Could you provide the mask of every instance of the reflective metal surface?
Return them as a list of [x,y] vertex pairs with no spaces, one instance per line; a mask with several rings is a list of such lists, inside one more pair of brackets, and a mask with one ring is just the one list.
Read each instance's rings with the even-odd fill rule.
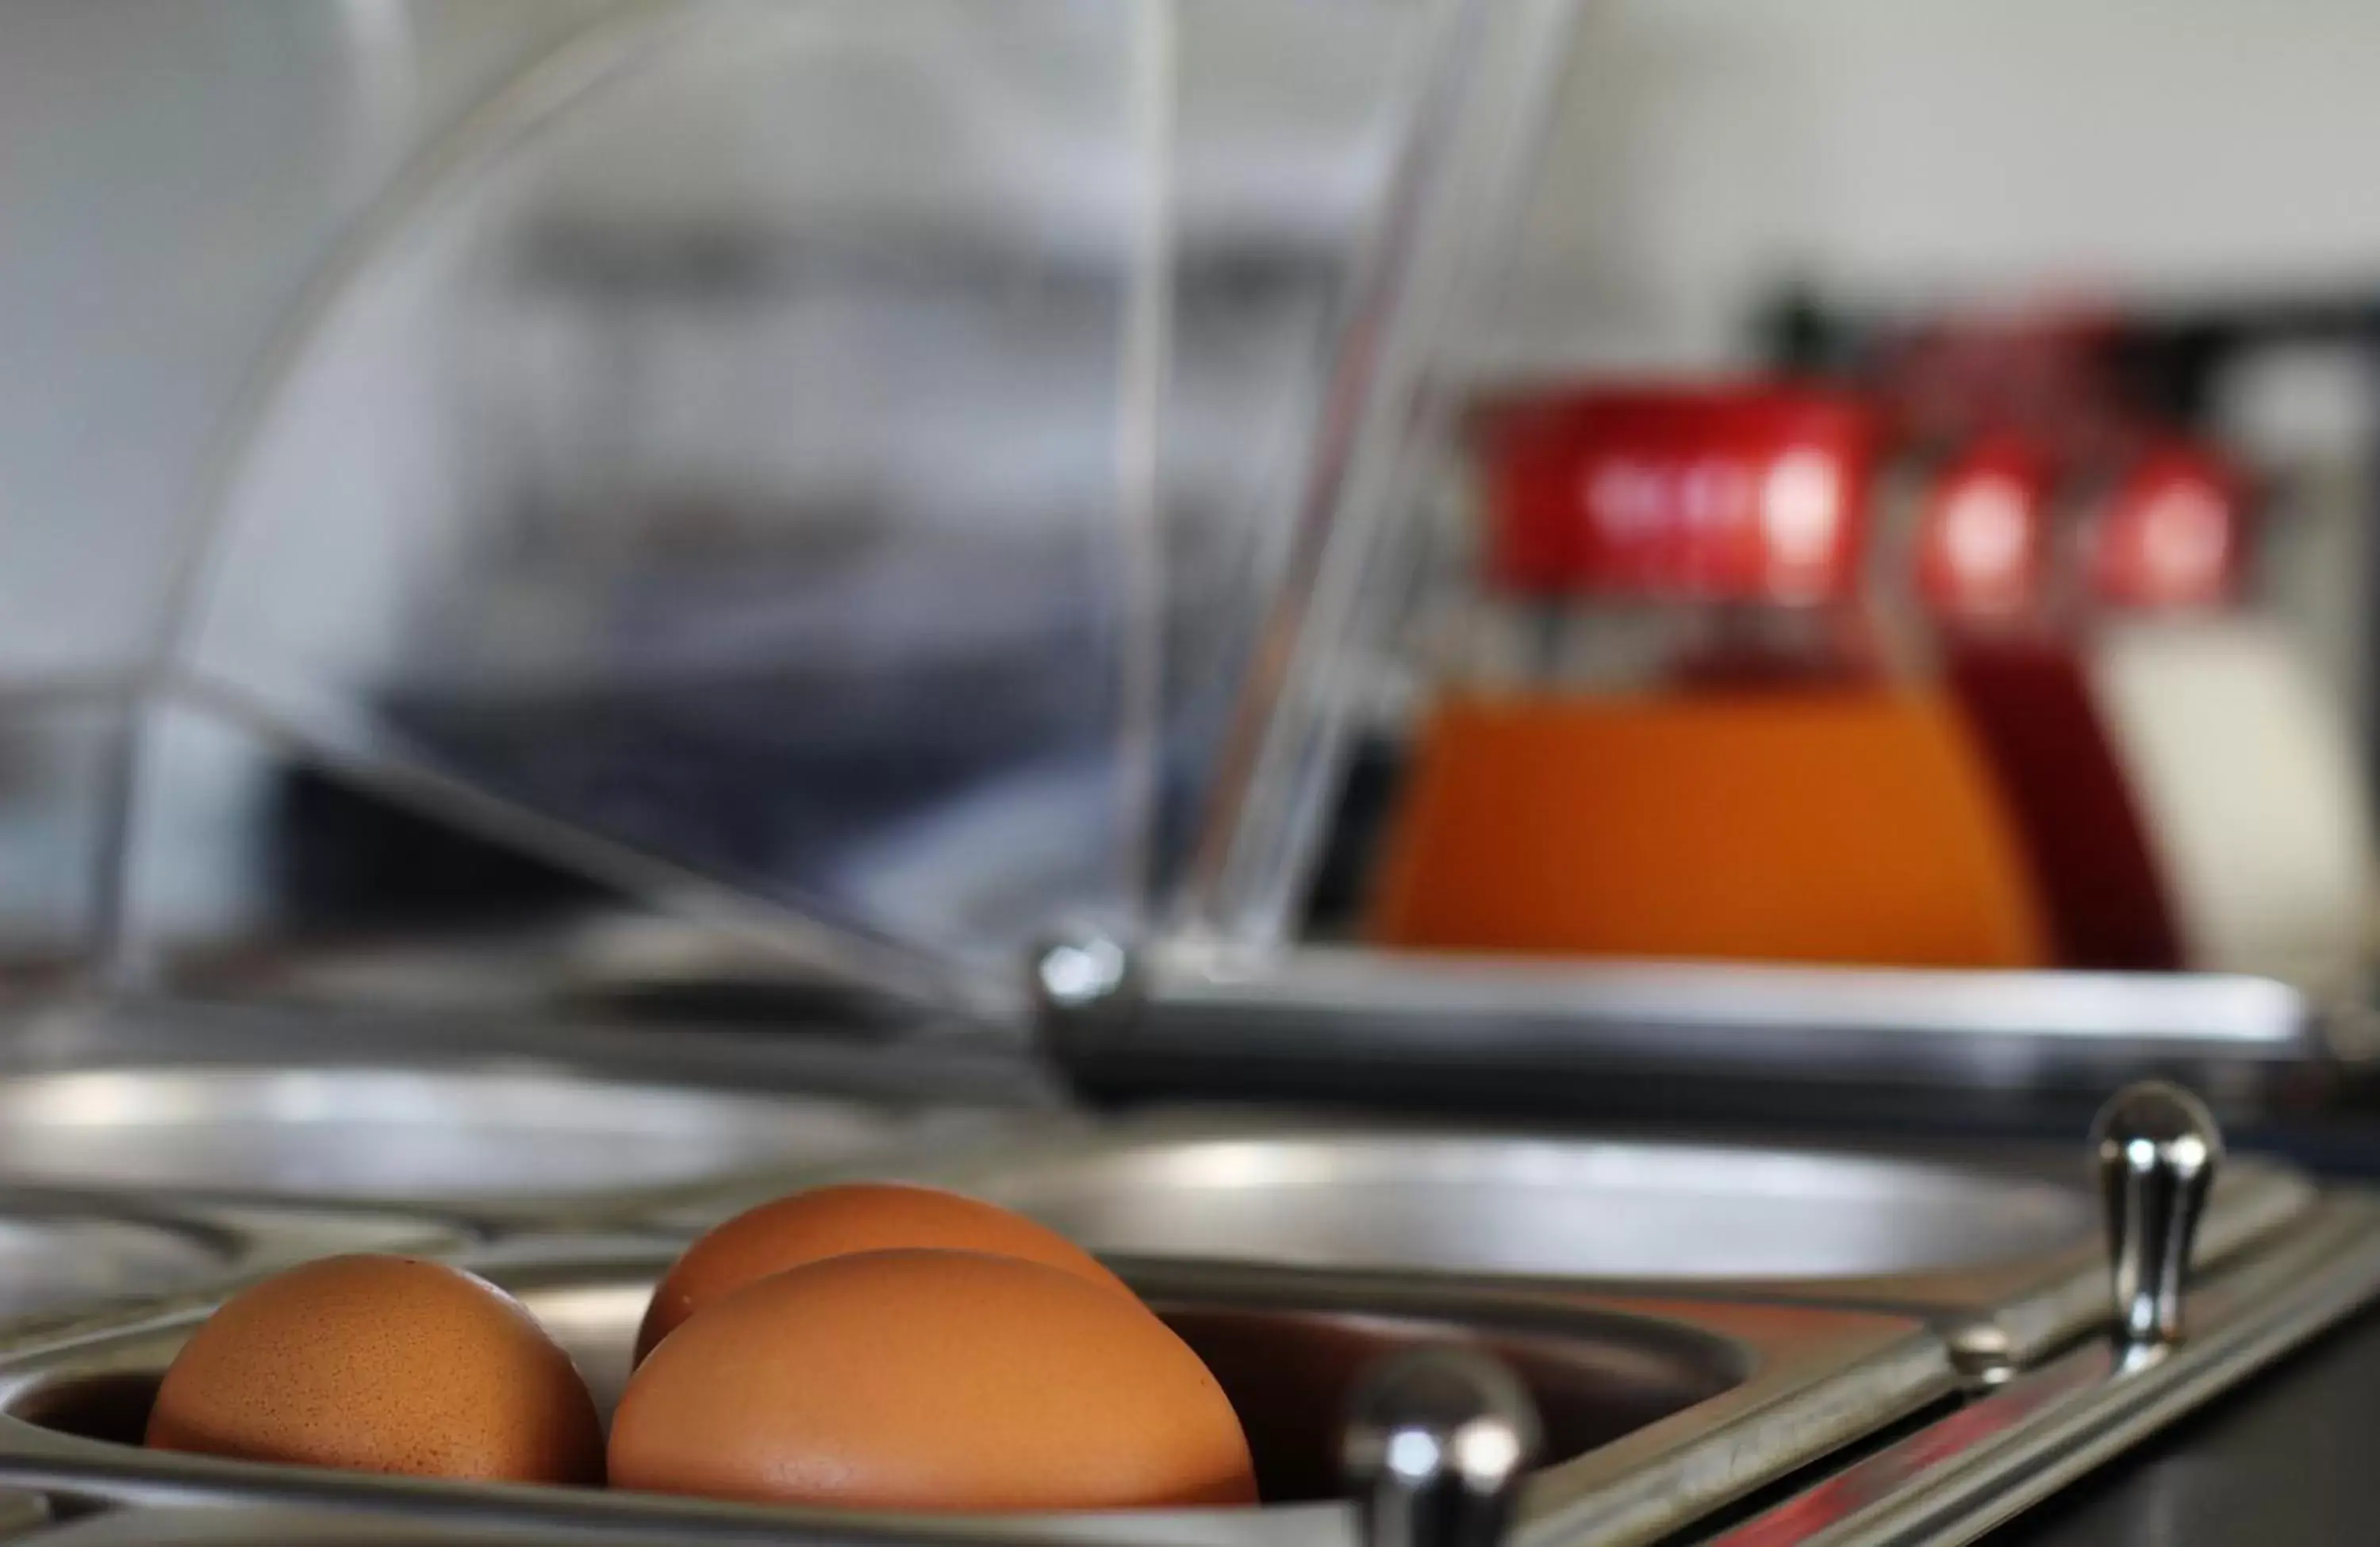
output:
[[[1031,1148],[992,1149],[922,1172],[1040,1219],[1098,1249],[1129,1256],[1678,1285],[1933,1310],[1960,1329],[1989,1328],[2000,1356],[2022,1359],[2106,1314],[2105,1261],[2095,1192],[2079,1157],[2063,1151],[1927,1158],[1924,1153],[1542,1136],[1191,1113],[1116,1125]],[[2308,1207],[2313,1190],[2288,1169],[2242,1158],[2218,1185],[2198,1242],[2202,1261],[2231,1253]]]
[[888,1137],[892,1120],[882,1109],[832,1099],[753,1095],[604,1080],[540,1069],[305,1066],[112,1067],[0,1077],[0,1181],[120,1188],[153,1194],[224,1194],[480,1211],[591,1199],[843,1157]]
[[1330,1137],[1226,1138],[1117,1146],[1102,1156],[1004,1174],[994,1165],[970,1182],[971,1190],[1027,1212],[1102,1251],[1346,1268],[1405,1268],[1552,1276],[1710,1279],[1853,1277],[1960,1267],[2060,1249],[2093,1231],[2095,1213],[2088,1194],[2044,1182],[1850,1155],[1673,1144],[1378,1133]]
[[[1353,1510],[1333,1499],[1344,1406],[1361,1374],[1387,1351],[1450,1338],[1488,1350],[1520,1376],[1544,1418],[1547,1461],[1522,1499],[1522,1527],[1559,1515],[1582,1540],[1642,1541],[1949,1391],[1953,1376],[1941,1341],[1904,1320],[1814,1309],[1636,1301],[1572,1294],[1478,1290],[1378,1275],[1359,1278],[1188,1267],[1135,1274],[1135,1285],[1213,1368],[1246,1423],[1270,1504],[1259,1509],[935,1521],[1003,1541],[1054,1531],[1080,1541],[1341,1545],[1353,1540]],[[780,1511],[585,1491],[492,1488],[234,1463],[133,1449],[156,1380],[205,1307],[155,1312],[0,1362],[0,1481],[42,1482],[123,1503],[219,1502],[371,1504],[419,1518],[575,1526],[667,1526],[689,1541],[732,1540],[770,1521],[791,1526],[900,1525],[899,1517]],[[526,1240],[468,1259],[537,1313],[578,1360],[607,1410],[625,1377],[635,1328],[668,1249]]]
[[51,1518],[48,1502],[35,1494],[14,1492],[0,1492],[0,1538],[13,1538],[44,1525]]
[[2107,1237],[2116,1325],[2120,1338],[2146,1349],[2182,1339],[2184,1300],[2192,1273],[2194,1236],[2225,1156],[2221,1131],[2202,1102],[2184,1090],[2161,1082],[2143,1082],[2128,1088],[2110,1100],[2093,1126],[2092,1147],[2099,1175]]
[[1952,1547],[1973,1541],[2228,1389],[2368,1302],[2380,1288],[2380,1203],[2368,1192],[2335,1195],[2271,1249],[2221,1274],[2192,1294],[2190,1340],[2146,1348],[2097,1340],[1874,1456],[1715,1540],[1714,1547]]
[[1091,1082],[1214,1090],[1234,1073],[1259,1081],[1269,1070],[1338,1071],[1348,1092],[1399,1069],[1456,1080],[1500,1075],[1594,1101],[1598,1082],[1632,1076],[1746,1080],[1809,1090],[1833,1081],[1958,1089],[1979,1094],[2066,1085],[2100,1094],[2116,1081],[2161,1071],[2222,1093],[2283,1075],[2305,1079],[2333,1054],[2322,1012],[2299,992],[2273,980],[2199,974],[1947,971],[1554,960],[1326,947],[1267,950],[1183,940],[1135,951],[1095,983],[1082,977],[1083,963],[1116,949],[1087,935],[1037,958],[1035,990],[1044,1035],[1062,1062]]
[[[545,1532],[497,1531],[342,1510],[308,1510],[265,1507],[112,1510],[88,1516],[24,1539],[24,1547],[670,1547],[679,1539],[664,1534],[574,1529]],[[772,1535],[764,1540],[777,1547],[795,1542],[812,1547],[854,1539],[855,1532],[837,1537],[820,1533],[797,1537]],[[905,1540],[926,1547],[934,1540],[920,1533]]]
[[123,1220],[88,1219],[29,1219],[0,1214],[0,1319],[194,1285],[230,1273],[237,1255],[232,1242],[194,1229]]
[[1504,1364],[1475,1350],[1431,1346],[1401,1353],[1374,1366],[1350,1403],[1342,1448],[1342,1475],[1354,1498],[1365,1547],[1501,1547],[1526,1475],[1536,1465],[1543,1438],[1542,1417],[1524,1385]]
[[[27,1547],[675,1547],[685,1539],[669,1531],[578,1527],[540,1529],[511,1524],[485,1527],[426,1520],[398,1513],[233,1505],[198,1508],[138,1508],[103,1511],[24,1539]],[[718,1540],[758,1547],[958,1547],[982,1540],[979,1535],[917,1521],[892,1527],[856,1522],[794,1530],[778,1526]],[[15,1526],[14,1495],[0,1496],[0,1536]],[[21,1529],[39,1524],[43,1516],[27,1513]],[[38,1501],[26,1498],[22,1509],[38,1510]]]
[[320,1255],[354,1250],[449,1251],[465,1244],[468,1234],[455,1225],[415,1213],[384,1213],[363,1210],[248,1209],[211,1204],[178,1207],[108,1195],[18,1186],[0,1188],[0,1343],[22,1342],[160,1297],[191,1292]]

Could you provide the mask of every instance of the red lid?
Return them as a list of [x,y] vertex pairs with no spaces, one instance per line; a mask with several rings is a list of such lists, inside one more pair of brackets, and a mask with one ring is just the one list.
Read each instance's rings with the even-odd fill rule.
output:
[[2169,441],[2152,447],[2135,461],[2113,491],[2088,536],[2088,566],[2093,595],[2103,603],[2125,609],[2173,609],[2221,606],[2235,597],[2243,553],[2243,488],[2233,468],[2212,450],[2192,442]]
[[1687,600],[1823,601],[1853,590],[1864,537],[1875,440],[1871,414],[1858,400],[1811,387],[1739,385],[1583,390],[1505,406],[1488,420],[1482,447],[1496,582],[1510,590],[1536,593],[1586,592]]
[[1919,592],[1928,610],[1937,618],[1972,620],[2005,617],[2025,611],[2037,600],[2045,566],[2048,484],[2045,457],[2020,441],[2002,439],[1981,444],[1946,468],[1932,485],[1920,514],[1916,566]]

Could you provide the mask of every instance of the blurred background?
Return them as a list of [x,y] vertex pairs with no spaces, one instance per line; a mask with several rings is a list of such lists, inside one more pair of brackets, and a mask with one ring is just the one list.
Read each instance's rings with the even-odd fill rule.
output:
[[[1418,583],[1373,760],[1387,823],[1330,871],[1323,902],[1410,944],[1521,945],[1642,953],[2263,971],[2352,993],[2368,937],[2372,375],[2368,209],[2352,195],[2350,62],[2362,24],[2328,6],[2256,17],[2210,6],[2182,25],[2095,7],[1612,6],[1585,13],[1509,286],[1464,342],[1472,412],[1434,575]],[[1826,444],[1840,498],[1796,540],[1760,484],[1805,437]],[[1897,714],[1949,711],[1947,726],[1844,718],[1852,685],[1889,688]],[[1940,732],[1952,739],[1930,772],[1888,773]],[[1572,877],[1538,885],[1550,834]],[[1383,840],[1399,872],[1364,870]]]
[[[0,956],[28,991],[618,1011],[804,1028],[879,1025],[880,1000],[974,1014],[1013,1005],[1023,950],[1057,929],[1631,960],[2253,976],[2358,1026],[2373,945],[2380,207],[2359,196],[2380,18],[2340,0],[2257,7],[1599,0],[1463,28],[1426,5],[836,5],[55,0],[9,7],[0,73]],[[1453,47],[1487,62],[1460,101],[1428,66]]]

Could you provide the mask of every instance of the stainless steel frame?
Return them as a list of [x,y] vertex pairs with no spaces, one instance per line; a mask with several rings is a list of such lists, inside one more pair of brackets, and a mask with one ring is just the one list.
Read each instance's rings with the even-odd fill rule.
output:
[[[651,1530],[679,1541],[892,1543],[1062,1541],[1122,1547],[1341,1547],[1357,1538],[1353,1506],[1330,1500],[1335,1416],[1354,1376],[1388,1350],[1451,1338],[1487,1349],[1530,1384],[1552,1444],[1522,1494],[1512,1547],[1638,1544],[1671,1537],[1763,1483],[1803,1473],[1800,1492],[1717,1538],[1730,1547],[1900,1547],[1967,1541],[2371,1300],[2380,1289],[2380,1193],[2311,1191],[2289,1173],[2233,1169],[2230,1204],[2202,1185],[2222,1152],[2214,1121],[2181,1091],[2146,1086],[2107,1107],[2095,1150],[2115,1239],[2129,1245],[2132,1290],[2162,1309],[2130,1342],[2090,1339],[2012,1353],[1957,1407],[1923,1418],[1960,1388],[1950,1343],[1914,1321],[1808,1302],[1876,1291],[1913,1302],[1929,1276],[1951,1327],[2023,1327],[2046,1306],[2073,1324],[2109,1326],[2106,1253],[2083,1244],[2016,1251],[1987,1207],[2002,1187],[2037,1200],[2043,1169],[2029,1163],[1964,1172],[1859,1156],[1747,1151],[1736,1158],[1846,1205],[1845,1184],[1899,1185],[1905,1199],[1949,1209],[1954,1228],[1993,1237],[1965,1263],[1925,1273],[1759,1283],[1727,1276],[1663,1297],[1619,1294],[1610,1281],[1484,1275],[1463,1261],[1328,1267],[1182,1260],[1122,1263],[1233,1393],[1267,1470],[1268,1508],[953,1520],[747,1507],[580,1491],[468,1486],[152,1454],[130,1445],[159,1372],[212,1301],[199,1295],[0,1347],[0,1486],[40,1490],[73,1507],[131,1506],[129,1516],[80,1528],[106,1541],[175,1505],[358,1509],[381,1522],[353,1540],[433,1542],[446,1528],[626,1543]],[[610,1400],[626,1376],[629,1338],[670,1248],[651,1241],[518,1236],[474,1249],[466,1260],[522,1297]],[[1371,1129],[1372,1146],[1275,1124],[1235,1140],[1246,1157],[1335,1156],[1342,1183],[1366,1153],[1410,1157],[1446,1179],[1428,1136]],[[1088,1129],[1030,1154],[1099,1186],[1133,1147],[1193,1142],[1207,1127]],[[1618,1147],[1627,1163],[1683,1162],[1707,1194],[1744,1184],[1703,1147]],[[2228,1242],[2199,1237],[2208,1275],[2185,1290],[2192,1230],[2226,1220]],[[1542,1143],[1471,1139],[1472,1152],[1533,1158],[1544,1177]],[[1924,1427],[1860,1455],[1856,1447],[1910,1418]],[[1023,1167],[1027,1152],[1011,1149],[971,1163]],[[1477,1202],[1439,1191],[1436,1210],[1458,1215]],[[2059,1240],[2079,1211],[2061,1205],[2046,1220]],[[2239,1205],[2264,1191],[2269,1216]],[[1601,1200],[1625,1198],[1606,1172]],[[1510,1165],[1472,1177],[1510,1183]]]
[[[1098,1250],[1146,1259],[1203,1259],[1596,1285],[1602,1292],[1686,1294],[1879,1309],[1925,1315],[1944,1330],[1971,1370],[1992,1376],[2034,1359],[2107,1317],[2106,1254],[2097,1202],[2078,1156],[2056,1150],[1940,1151],[1763,1146],[1520,1133],[1243,1114],[1187,1112],[1073,1129],[1030,1146],[995,1146],[903,1170],[1039,1216]],[[2225,1169],[2196,1241],[2201,1265],[2228,1260],[2306,1212],[2315,1189],[2286,1165],[2243,1156]]]
[[[1558,1384],[1540,1387],[1551,1422],[1558,1422],[1560,1370],[1572,1369],[1597,1390],[1667,1393],[1635,1416],[1669,1413],[1544,1468],[1524,1493],[1520,1531],[1526,1541],[1645,1542],[1954,1390],[1955,1377],[1942,1341],[1909,1320],[1815,1308],[1621,1298],[1547,1286],[1472,1288],[1405,1276],[1211,1267],[1148,1273],[1137,1285],[1198,1342],[1229,1387],[1233,1346],[1251,1356],[1240,1367],[1261,1380],[1281,1346],[1232,1343],[1255,1322],[1264,1337],[1296,1337],[1300,1327],[1337,1329],[1322,1362],[1360,1354],[1385,1337],[1475,1338],[1524,1370],[1540,1366]],[[1053,1535],[1103,1542],[1336,1544],[1348,1540],[1353,1517],[1342,1503],[1293,1503],[1258,1509],[936,1521],[743,1507],[653,1497],[389,1479],[153,1453],[30,1422],[31,1415],[72,1416],[87,1429],[137,1421],[153,1381],[206,1308],[189,1305],[120,1321],[0,1359],[0,1480],[115,1504],[224,1503],[372,1505],[420,1518],[563,1528],[665,1527],[687,1541],[732,1540],[772,1523],[788,1530],[948,1531],[1002,1541]],[[668,1249],[627,1241],[603,1250],[580,1243],[522,1243],[474,1256],[473,1264],[523,1298],[581,1360],[601,1395],[624,1379],[629,1342],[651,1285],[672,1258]],[[1676,1370],[1682,1384],[1644,1387],[1659,1370]]]
[[[1968,1542],[2350,1313],[2380,1289],[2380,1195],[2332,1194],[2254,1255],[2209,1276],[2191,1292],[2188,1339],[2133,1350],[2094,1340],[1938,1419],[1713,1539],[1714,1547],[1938,1547]],[[60,1545],[273,1541],[323,1547],[349,1542],[426,1547],[477,1541],[497,1528],[523,1544],[801,1541],[808,1547],[952,1547],[965,1541],[1293,1544],[1353,1541],[1341,1506],[1038,1520],[936,1520],[754,1510],[558,1491],[469,1488],[164,1457],[48,1432],[0,1418],[0,1480],[48,1490],[73,1503],[126,1505],[56,1532]],[[1805,1428],[1812,1416],[1925,1347],[1871,1321],[1842,1347],[1865,1347],[1862,1371],[1778,1393],[1775,1367],[1713,1402],[1694,1406],[1536,1477],[1516,1543],[1641,1542],[1679,1528],[1716,1502],[1678,1492],[1693,1464],[1747,1443],[1817,1457],[1832,1444]],[[577,1286],[545,1311],[566,1339],[620,1327],[640,1302],[635,1283],[604,1276],[656,1263],[649,1247],[569,1256],[567,1244],[520,1242],[486,1256],[487,1267],[534,1295],[536,1281]],[[200,1310],[121,1319],[72,1342],[9,1358],[0,1370],[0,1403],[12,1410],[65,1382],[140,1379]],[[1618,1301],[1558,1296],[1588,1316],[1656,1317],[1669,1330],[1742,1346],[1789,1346],[1808,1334],[1812,1312],[1793,1308]],[[1210,1268],[1175,1278],[1170,1292],[1186,1297],[1226,1282],[1247,1293],[1293,1281],[1361,1299],[1415,1293],[1443,1306],[1448,1291],[1346,1275],[1247,1274]],[[1789,1370],[1818,1352],[1805,1341]]]
[[1948,1547],[1972,1541],[2366,1305],[2380,1287],[2380,1197],[2355,1193],[2330,1197],[2286,1241],[2201,1285],[2191,1297],[2192,1331],[2186,1340],[2168,1347],[2127,1351],[2113,1342],[2093,1342],[1829,1479],[1794,1500],[1715,1540],[1712,1547]]

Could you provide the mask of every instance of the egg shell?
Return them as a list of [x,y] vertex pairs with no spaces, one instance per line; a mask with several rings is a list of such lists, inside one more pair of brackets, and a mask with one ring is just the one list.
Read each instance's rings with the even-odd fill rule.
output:
[[984,1252],[1043,1263],[1130,1298],[1130,1288],[1083,1249],[1044,1225],[991,1204],[942,1189],[895,1183],[860,1183],[825,1187],[774,1200],[725,1221],[694,1241],[657,1287],[638,1332],[635,1357],[639,1360],[698,1309],[761,1278],[828,1258],[866,1251],[903,1249],[937,1249]]
[[763,1279],[709,1305],[658,1348],[632,1378],[614,1418],[608,1458],[612,1486],[732,1500],[926,1512],[1010,1512],[1250,1504],[1257,1499],[1251,1455],[1228,1397],[1194,1352],[1142,1305],[1047,1264],[979,1253],[910,1249],[840,1256]]
[[164,1378],[148,1421],[146,1442],[151,1447],[243,1459],[448,1479],[555,1483],[600,1483],[603,1447],[601,1426],[588,1388],[569,1358],[517,1301],[475,1274],[422,1260],[368,1254],[321,1259],[262,1280],[228,1299],[186,1343]]

